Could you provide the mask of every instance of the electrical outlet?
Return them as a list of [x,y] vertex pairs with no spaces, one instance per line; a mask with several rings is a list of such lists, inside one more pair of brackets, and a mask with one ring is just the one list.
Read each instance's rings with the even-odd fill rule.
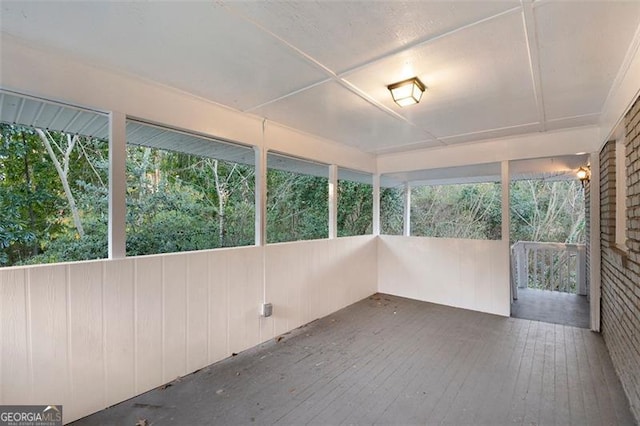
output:
[[264,317],[269,317],[271,316],[273,311],[273,307],[271,303],[263,303],[261,307],[261,315]]

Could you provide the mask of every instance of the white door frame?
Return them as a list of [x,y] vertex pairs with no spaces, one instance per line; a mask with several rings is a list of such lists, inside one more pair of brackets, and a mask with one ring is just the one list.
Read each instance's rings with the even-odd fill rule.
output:
[[600,174],[599,153],[595,152],[590,154],[590,164],[591,172],[590,185],[589,224],[590,238],[587,242],[590,248],[589,271],[588,270],[590,287],[589,289],[590,301],[590,330],[600,332],[601,274],[601,256],[600,233]]

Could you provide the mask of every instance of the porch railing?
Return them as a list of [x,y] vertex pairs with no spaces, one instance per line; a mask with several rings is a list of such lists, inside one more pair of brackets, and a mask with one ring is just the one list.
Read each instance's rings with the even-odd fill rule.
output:
[[573,244],[519,241],[511,246],[512,272],[512,296],[516,300],[518,288],[532,288],[570,293],[582,295],[587,295],[586,280],[586,250],[584,244]]

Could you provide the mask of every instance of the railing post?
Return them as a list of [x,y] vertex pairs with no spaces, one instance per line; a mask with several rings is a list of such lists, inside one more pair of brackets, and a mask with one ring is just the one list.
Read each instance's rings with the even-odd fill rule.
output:
[[568,255],[566,251],[561,251],[558,256],[558,267],[559,285],[562,291],[566,292],[568,286],[566,282],[564,272],[565,266],[568,261]]
[[547,249],[546,252],[548,258],[549,272],[549,280],[550,286],[549,290],[554,291],[554,289],[558,289],[559,290],[557,286],[554,267],[554,251],[551,249]]
[[585,245],[581,245],[577,247],[578,260],[577,277],[577,294],[582,295],[587,295],[586,282],[586,249]]
[[547,263],[548,275],[548,280],[549,286],[548,290],[553,291],[556,287],[554,280],[554,270],[553,266],[554,262],[553,263],[554,253],[549,249],[545,249],[545,258]]
[[[518,241],[512,247],[512,253],[518,288],[532,287],[552,291],[569,292],[582,295],[586,294],[586,250],[584,244],[576,244]],[[528,285],[530,280],[532,284]],[[575,284],[575,290],[572,289]]]
[[538,251],[536,247],[533,251],[533,279],[534,284],[537,288],[538,282]]
[[518,285],[519,288],[528,288],[528,273],[527,275],[528,268],[528,264],[526,256],[526,251],[524,245],[520,243],[516,243],[515,248],[517,263]]
[[511,283],[514,288],[519,287],[519,270],[517,254],[517,242],[510,246],[510,255],[511,277]]

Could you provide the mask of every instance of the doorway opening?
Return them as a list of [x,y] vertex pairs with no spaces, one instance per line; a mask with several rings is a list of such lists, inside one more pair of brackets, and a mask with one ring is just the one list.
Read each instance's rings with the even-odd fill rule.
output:
[[584,188],[574,175],[566,173],[550,173],[541,178],[529,179],[518,179],[515,175],[510,187],[510,203],[511,221],[510,232],[511,254],[511,291],[512,295],[511,312],[512,317],[585,328],[589,328],[589,307],[585,236],[586,226]]

